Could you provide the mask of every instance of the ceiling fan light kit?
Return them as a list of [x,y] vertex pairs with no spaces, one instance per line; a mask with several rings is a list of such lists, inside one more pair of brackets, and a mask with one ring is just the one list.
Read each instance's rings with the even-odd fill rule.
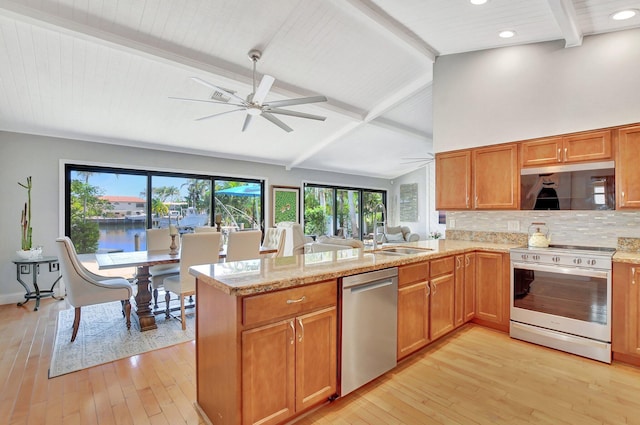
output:
[[322,102],[328,101],[325,96],[315,96],[268,102],[266,98],[275,81],[274,77],[265,74],[256,88],[256,65],[262,54],[261,50],[249,50],[248,56],[253,64],[252,84],[253,92],[244,99],[240,97],[233,91],[217,86],[197,77],[191,77],[192,80],[215,91],[209,99],[196,99],[176,97],[169,97],[173,99],[187,101],[230,105],[238,108],[236,109],[201,117],[195,120],[200,121],[213,118],[230,113],[240,111],[246,111],[246,116],[242,128],[243,132],[247,130],[254,116],[261,116],[288,133],[294,130],[272,114],[277,114],[320,121],[324,121],[326,117],[305,113],[284,109],[280,109],[280,107]]

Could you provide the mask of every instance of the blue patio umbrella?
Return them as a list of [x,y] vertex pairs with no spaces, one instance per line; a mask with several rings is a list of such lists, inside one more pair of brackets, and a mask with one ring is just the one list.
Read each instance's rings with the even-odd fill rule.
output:
[[261,187],[257,184],[248,184],[250,185],[237,186],[215,191],[216,195],[225,195],[240,196],[255,197],[260,196],[261,192]]

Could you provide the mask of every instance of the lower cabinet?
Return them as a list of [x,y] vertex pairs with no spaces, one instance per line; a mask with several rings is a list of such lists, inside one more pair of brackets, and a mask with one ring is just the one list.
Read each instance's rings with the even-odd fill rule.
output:
[[432,341],[454,329],[455,317],[455,258],[451,256],[430,261],[430,285],[431,289],[430,312],[430,334]]
[[430,289],[428,280],[429,274],[429,262],[424,262],[400,267],[398,277],[398,325],[397,360],[401,359],[425,346],[430,342],[429,333],[429,307]]
[[458,327],[471,320],[475,317],[475,253],[468,253],[466,254],[456,255],[455,260],[455,326]]
[[242,412],[243,424],[276,424],[298,412],[329,398],[336,392],[337,368],[336,370],[337,312],[336,306],[322,310],[242,332],[242,383],[243,403]]
[[510,294],[509,287],[509,258],[507,254],[492,252],[479,251],[475,253],[476,302],[475,305],[475,322],[504,331],[508,331],[509,325],[509,298]]
[[612,347],[614,358],[640,366],[640,265],[620,263],[613,263],[612,308]]

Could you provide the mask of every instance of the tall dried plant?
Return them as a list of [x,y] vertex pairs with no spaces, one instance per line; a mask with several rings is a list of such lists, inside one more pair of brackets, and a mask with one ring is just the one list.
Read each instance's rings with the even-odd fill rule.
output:
[[21,248],[24,250],[30,250],[32,247],[32,239],[31,216],[31,200],[32,178],[30,175],[27,179],[27,183],[25,184],[18,182],[19,185],[27,190],[27,202],[25,202],[25,205],[21,215],[21,236],[22,234]]

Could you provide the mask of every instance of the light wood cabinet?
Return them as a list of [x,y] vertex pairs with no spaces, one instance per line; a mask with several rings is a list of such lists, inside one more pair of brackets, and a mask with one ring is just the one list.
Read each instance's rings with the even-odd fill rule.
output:
[[456,262],[455,279],[455,326],[458,327],[471,320],[475,317],[475,253],[460,254],[455,257]]
[[475,209],[518,209],[520,200],[520,178],[518,158],[518,144],[508,144],[487,147],[473,150],[473,188],[474,196],[473,205]]
[[613,156],[611,130],[598,130],[547,138],[525,141],[520,143],[521,167],[535,167],[553,165],[564,163],[573,163],[612,160]]
[[436,154],[436,210],[467,209],[471,207],[472,185],[471,150],[442,153]]
[[441,210],[470,209],[515,209],[519,208],[520,192],[520,180],[517,144],[504,144],[469,150],[443,153],[436,154],[436,209]]
[[619,263],[613,263],[612,310],[612,348],[614,355],[614,359],[622,360],[640,366],[640,265]]
[[475,253],[468,253],[464,255],[464,301],[463,305],[464,309],[463,313],[464,315],[464,323],[472,320],[475,316],[476,280],[476,275],[475,260],[476,256]]
[[615,138],[617,143],[616,172],[616,201],[617,209],[636,209],[640,208],[640,167],[638,167],[638,158],[640,158],[640,125],[626,127],[615,130]]
[[399,360],[427,345],[430,341],[429,334],[429,319],[430,315],[429,306],[430,302],[429,298],[430,290],[428,279],[429,275],[429,262],[424,262],[400,267],[398,273],[398,328],[397,359]]
[[[279,322],[244,331],[242,335],[242,423],[246,425],[253,424],[276,424],[300,411],[326,400],[336,392],[337,368],[337,305],[331,307],[290,318]],[[307,293],[324,292],[323,287],[307,288]],[[256,296],[273,299],[279,297],[279,293]],[[296,301],[302,298],[293,298],[289,296],[284,298]],[[285,308],[301,302],[287,303]],[[310,305],[315,304],[310,295]],[[289,295],[298,296],[295,291]]]
[[431,290],[430,319],[430,336],[433,341],[454,329],[455,318],[455,260],[454,256],[442,258],[430,261],[430,286]]
[[509,323],[509,263],[508,254],[504,254],[492,252],[478,251],[475,256],[476,276],[476,293],[475,316],[474,322],[504,331],[508,331]]

